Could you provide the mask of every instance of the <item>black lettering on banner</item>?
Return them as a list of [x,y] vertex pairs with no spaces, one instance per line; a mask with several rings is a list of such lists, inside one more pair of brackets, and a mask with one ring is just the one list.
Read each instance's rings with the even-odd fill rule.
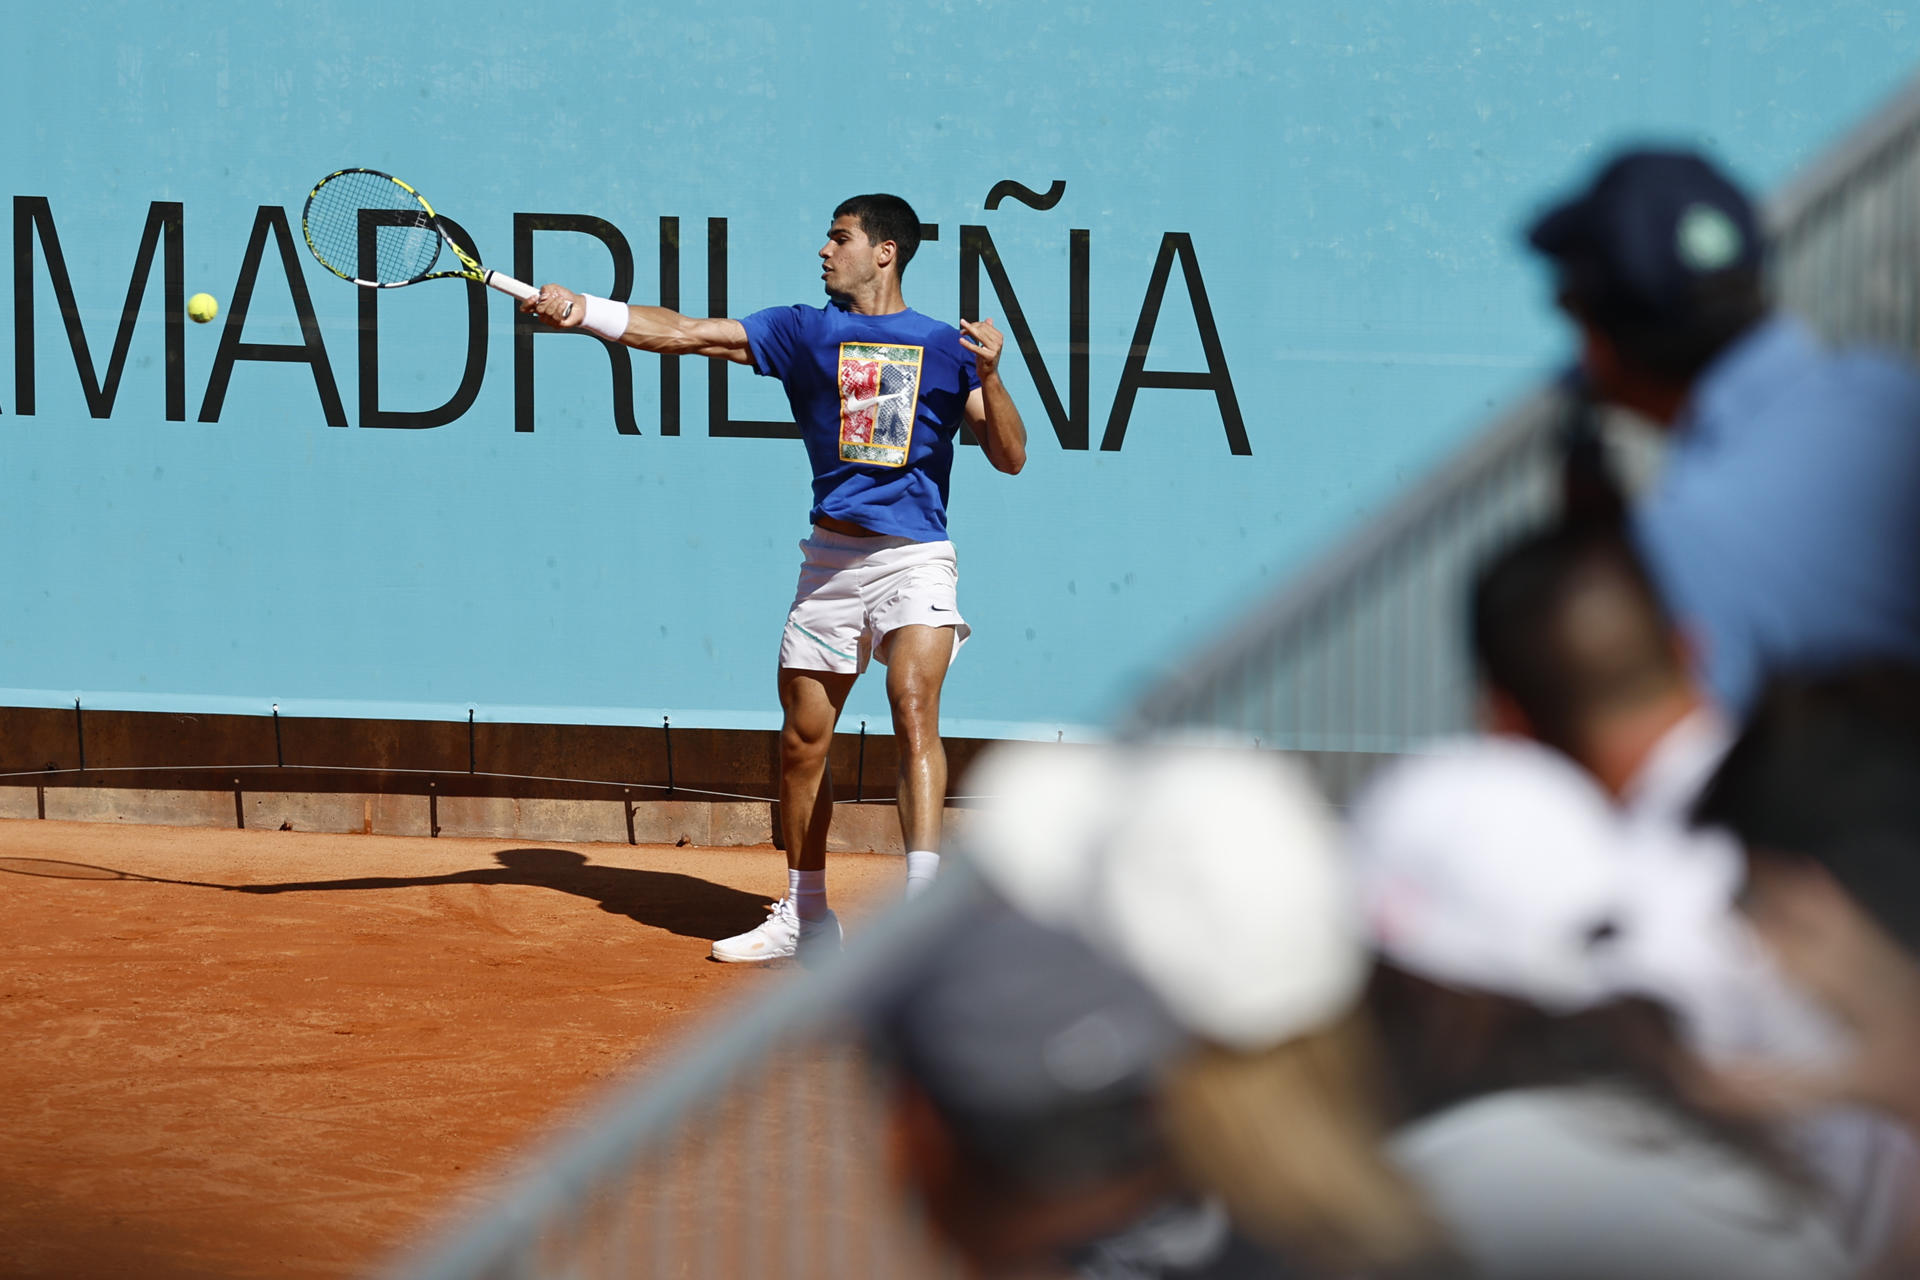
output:
[[1054,178],[1045,194],[1039,193],[1019,182],[1010,178],[996,183],[990,190],[984,203],[985,210],[990,211],[996,210],[1004,199],[1010,198],[1037,210],[1046,211],[1055,207],[1064,196],[1066,184],[1064,180]]
[[[514,215],[514,248],[515,276],[524,281],[534,280],[533,234],[549,230],[590,235],[607,247],[613,260],[614,274],[612,287],[606,296],[619,303],[629,300],[634,278],[634,263],[629,242],[613,223],[593,215],[518,213]],[[515,432],[532,432],[535,428],[533,338],[537,331],[553,335],[561,332],[542,326],[537,330],[532,316],[516,311],[514,334],[515,402]],[[617,432],[623,435],[641,435],[634,413],[633,374],[629,348],[619,342],[603,343],[611,360],[613,413]]]
[[[731,419],[728,408],[728,376],[733,362],[725,359],[709,360],[708,433],[712,438],[800,439],[802,434],[796,423],[784,421]],[[708,316],[725,317],[728,313],[728,234],[726,218],[708,218]]]
[[[659,220],[659,306],[677,312],[680,308],[680,230],[678,217],[662,216]],[[660,435],[677,437],[680,433],[681,407],[681,372],[680,357],[663,353],[660,358]]]
[[[466,285],[468,331],[467,356],[460,383],[448,401],[432,409],[408,411],[381,409],[379,402],[379,299],[384,290],[363,288],[359,290],[358,315],[359,425],[364,428],[426,429],[446,425],[463,416],[477,400],[484,376],[488,344],[488,289],[480,283],[468,281]],[[378,230],[384,226],[418,226],[420,215],[415,211],[365,209],[360,212],[358,272],[363,279],[377,278]],[[441,216],[440,220],[454,240],[478,261],[479,252],[470,235],[453,220]]]
[[[258,209],[198,417],[203,424],[218,421],[236,361],[307,363],[312,371],[325,422],[330,426],[346,428],[348,422],[313,308],[284,207],[262,205]],[[270,231],[273,235],[303,337],[301,342],[288,344],[244,342],[241,337]]]
[[[1139,388],[1212,390],[1215,394],[1232,455],[1251,455],[1251,448],[1189,233],[1169,232],[1164,234],[1101,445],[1103,452],[1120,450]],[[1204,372],[1146,370],[1144,364],[1160,312],[1173,258],[1179,255],[1208,370]]]
[[[1068,400],[1064,406],[987,227],[963,224],[960,243],[960,310],[964,319],[980,319],[980,269],[983,265],[1004,312],[1007,329],[1021,352],[1044,409],[1063,450],[1089,449],[1090,331],[1090,230],[1069,230],[1069,335]],[[976,443],[970,430],[962,426],[962,443]]]
[[97,419],[111,416],[156,251],[164,245],[163,278],[165,386],[165,418],[169,421],[185,421],[183,206],[177,202],[151,202],[103,382],[98,379],[47,197],[14,198],[14,267],[16,412],[33,415],[36,403],[35,362],[33,240],[37,232],[90,415]]

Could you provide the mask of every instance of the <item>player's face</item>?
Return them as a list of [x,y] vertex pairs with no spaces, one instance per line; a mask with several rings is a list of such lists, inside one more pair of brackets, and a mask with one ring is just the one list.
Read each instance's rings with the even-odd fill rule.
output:
[[857,217],[849,215],[836,218],[829,230],[826,242],[818,252],[822,262],[822,279],[828,295],[851,296],[860,292],[870,285],[879,272],[875,257],[876,246],[871,243]]

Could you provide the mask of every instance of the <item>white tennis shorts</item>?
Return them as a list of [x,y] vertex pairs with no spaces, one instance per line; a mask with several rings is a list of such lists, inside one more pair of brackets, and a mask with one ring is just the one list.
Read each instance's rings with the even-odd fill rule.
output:
[[816,527],[799,545],[804,556],[796,596],[788,616],[780,647],[780,667],[854,674],[864,672],[871,656],[886,662],[890,632],[907,625],[948,626],[955,630],[955,656],[971,632],[957,609],[957,559],[951,541],[919,542],[897,537],[855,537]]

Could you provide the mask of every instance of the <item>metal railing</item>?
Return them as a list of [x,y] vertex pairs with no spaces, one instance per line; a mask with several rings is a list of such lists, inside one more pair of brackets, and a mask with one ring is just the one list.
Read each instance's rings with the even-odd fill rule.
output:
[[1811,163],[1768,202],[1767,219],[1774,246],[1773,263],[1776,290],[1784,303],[1832,341],[1870,343],[1912,354],[1920,353],[1920,80],[1915,80],[1874,115]]
[[1228,731],[1267,747],[1304,754],[1333,794],[1343,796],[1373,762],[1414,742],[1463,727],[1471,717],[1472,681],[1460,618],[1460,598],[1473,566],[1488,549],[1551,512],[1558,490],[1556,437],[1568,407],[1562,393],[1546,387],[1521,402],[1443,466],[1183,668],[1167,675],[1139,701],[1128,722],[1132,732],[1202,727]]
[[[467,1280],[482,1277],[946,1276],[955,1267],[884,1182],[881,1132],[885,1091],[856,1052],[846,1023],[916,951],[934,918],[964,902],[973,888],[964,874],[947,874],[936,891],[879,919],[837,965],[797,977],[657,1071],[625,1081],[571,1134],[537,1155],[491,1210],[393,1267],[395,1280]],[[1142,733],[1190,726],[1221,729],[1307,756],[1337,796],[1380,757],[1470,723],[1471,675],[1462,635],[1462,594],[1473,564],[1491,546],[1549,511],[1556,491],[1560,396],[1544,388],[1495,421],[1458,455],[1138,703],[1126,726]],[[1784,302],[1830,337],[1920,350],[1920,80],[1769,203],[1777,289]]]
[[[1203,726],[1251,736],[1266,745],[1303,752],[1332,794],[1343,797],[1379,758],[1471,724],[1473,674],[1465,645],[1464,611],[1471,569],[1490,548],[1546,516],[1556,498],[1559,430],[1569,406],[1551,387],[1542,388],[1488,427],[1457,455],[1182,670],[1170,673],[1141,699],[1130,720],[1136,730]],[[1823,156],[1767,203],[1772,284],[1779,301],[1829,339],[1920,352],[1920,80]],[[1627,473],[1644,472],[1657,444],[1616,417],[1605,424],[1610,445],[1628,456]]]
[[815,970],[793,975],[776,991],[714,1029],[660,1071],[621,1082],[548,1146],[531,1154],[488,1210],[400,1259],[386,1272],[397,1280],[596,1280],[603,1277],[785,1277],[832,1280],[863,1276],[957,1278],[958,1267],[887,1179],[884,1133],[887,1087],[848,1026],[886,993],[929,936],[970,909],[981,889],[962,866],[930,892],[874,921],[853,949]]

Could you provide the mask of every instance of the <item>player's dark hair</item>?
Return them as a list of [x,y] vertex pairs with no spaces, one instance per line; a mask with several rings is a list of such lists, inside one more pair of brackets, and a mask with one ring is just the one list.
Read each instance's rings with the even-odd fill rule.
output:
[[1658,380],[1681,385],[1691,383],[1706,367],[1769,312],[1769,301],[1760,268],[1733,269],[1694,281],[1687,298],[1667,315],[1649,316],[1632,307],[1619,305],[1604,281],[1585,279],[1576,265],[1565,268],[1557,301],[1567,312],[1606,335],[1625,362]]
[[1470,602],[1471,648],[1485,684],[1512,699],[1539,740],[1578,758],[1591,716],[1673,688],[1685,675],[1671,625],[1653,585],[1621,529],[1605,526],[1560,526],[1525,537],[1494,556],[1477,574]]
[[870,244],[893,241],[897,248],[896,273],[902,276],[921,242],[921,223],[917,214],[903,198],[890,194],[876,193],[855,196],[843,201],[834,211],[834,219],[851,216],[857,219]]

